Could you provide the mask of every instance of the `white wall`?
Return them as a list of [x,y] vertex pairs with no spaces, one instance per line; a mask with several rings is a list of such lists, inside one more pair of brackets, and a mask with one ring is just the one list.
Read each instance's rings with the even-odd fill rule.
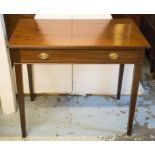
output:
[[0,15],[0,98],[2,109],[4,113],[9,114],[15,112],[16,107],[15,92],[13,80],[14,79],[13,76],[12,67],[11,69],[9,53],[6,47],[6,33],[5,29],[4,20],[2,15]]
[[[37,64],[32,66],[33,72],[33,77],[34,89],[35,93],[71,93],[72,89],[72,65],[69,64],[65,65],[60,64],[54,65],[47,64],[41,65],[42,64]],[[28,81],[27,70],[26,65],[23,65],[23,71],[24,85],[24,89],[25,93],[29,93]]]

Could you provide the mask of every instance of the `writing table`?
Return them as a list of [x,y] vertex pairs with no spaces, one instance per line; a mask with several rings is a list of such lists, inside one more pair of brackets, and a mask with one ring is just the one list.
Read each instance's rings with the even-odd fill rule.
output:
[[26,137],[26,124],[25,115],[24,94],[23,89],[22,68],[22,64],[27,64],[28,67],[30,92],[31,100],[34,100],[31,69],[31,64],[39,63],[44,64],[44,63],[81,64],[120,64],[119,79],[118,84],[117,97],[119,100],[121,89],[124,66],[124,64],[134,64],[134,69],[129,110],[127,133],[129,135],[131,135],[136,102],[141,70],[142,67],[145,49],[149,47],[149,45],[135,24],[131,19],[106,19],[88,20],[84,19],[80,20],[74,19],[70,20],[47,20],[21,19],[18,24],[9,41],[8,46],[11,50],[10,55],[12,63],[15,68],[16,78],[16,82],[18,93],[18,100],[20,113],[20,117],[22,133],[22,137]]

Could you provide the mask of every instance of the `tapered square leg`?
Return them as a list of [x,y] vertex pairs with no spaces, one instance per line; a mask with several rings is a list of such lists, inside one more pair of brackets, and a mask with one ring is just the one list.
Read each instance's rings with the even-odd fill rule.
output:
[[22,65],[20,64],[18,64],[16,65],[15,66],[16,82],[18,94],[18,100],[20,115],[21,129],[22,133],[22,137],[25,138],[26,136],[26,127],[25,112],[25,107],[24,98],[23,85],[22,70]]
[[35,98],[33,84],[33,79],[32,66],[31,64],[27,64],[28,76],[29,85],[30,95],[30,100],[33,101],[34,101]]
[[121,91],[123,78],[124,68],[124,64],[120,64],[119,69],[119,76],[118,81],[117,94],[117,99],[120,99]]
[[137,97],[139,85],[140,77],[141,72],[142,64],[136,64],[134,65],[133,78],[132,84],[131,95],[130,102],[129,113],[128,122],[127,135],[131,135],[132,131],[132,128],[134,116],[136,104]]

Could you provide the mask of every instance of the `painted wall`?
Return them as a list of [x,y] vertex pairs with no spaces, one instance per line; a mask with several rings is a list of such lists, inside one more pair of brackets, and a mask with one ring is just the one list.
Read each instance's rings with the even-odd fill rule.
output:
[[7,114],[9,114],[15,112],[16,106],[14,83],[13,79],[13,73],[10,62],[9,52],[6,47],[6,34],[4,22],[3,15],[0,15],[0,74],[0,100],[3,112]]

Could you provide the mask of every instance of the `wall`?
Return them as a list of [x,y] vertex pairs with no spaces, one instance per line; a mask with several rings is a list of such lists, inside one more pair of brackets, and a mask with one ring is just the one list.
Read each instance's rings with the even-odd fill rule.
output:
[[0,79],[0,98],[2,109],[4,113],[9,114],[15,112],[16,108],[15,92],[14,85],[12,68],[11,67],[9,53],[6,47],[6,33],[5,29],[4,20],[2,15],[0,15],[0,49],[0,74],[1,72]]

